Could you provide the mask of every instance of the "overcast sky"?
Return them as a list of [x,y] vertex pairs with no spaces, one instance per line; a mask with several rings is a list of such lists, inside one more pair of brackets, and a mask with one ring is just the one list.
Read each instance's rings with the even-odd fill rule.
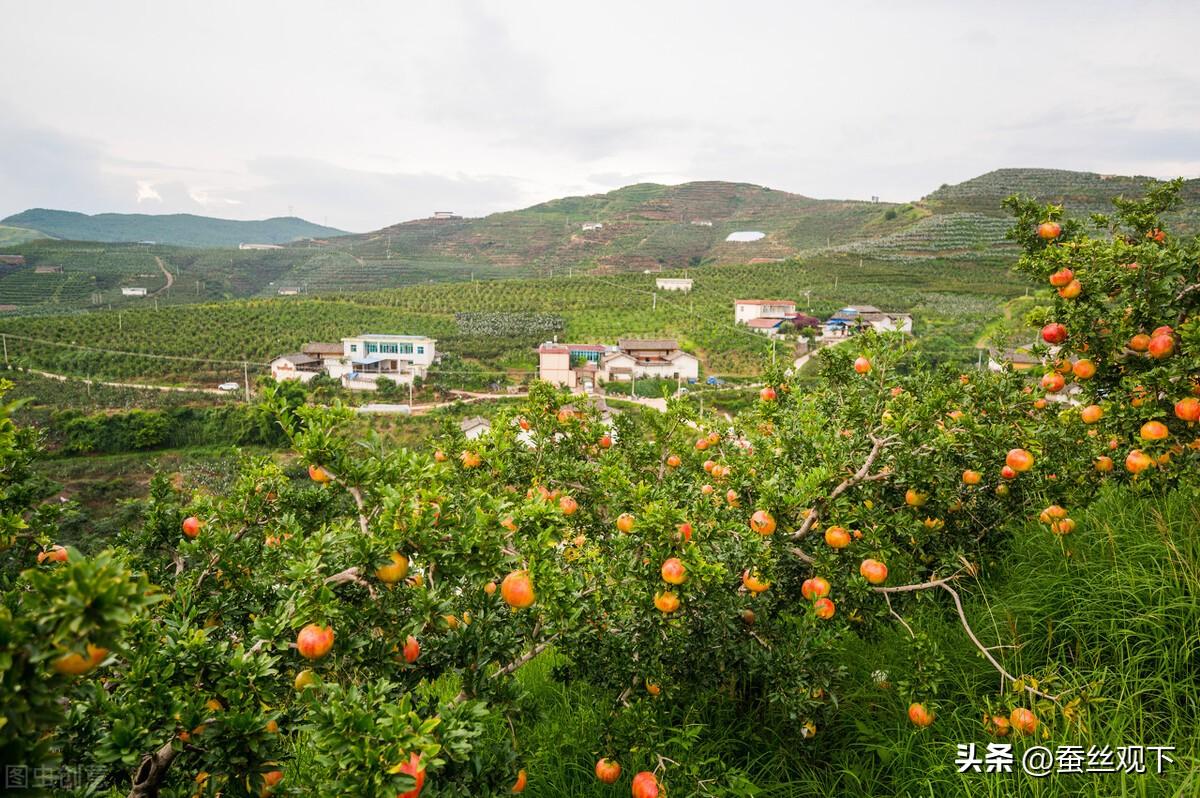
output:
[[154,213],[187,212],[246,219],[289,214],[359,232],[444,209],[476,216],[566,195],[603,192],[632,182],[713,179],[751,182],[816,197],[908,200],[1000,166],[1040,166],[1169,177],[1200,175],[1200,3],[1194,2],[797,2],[622,2],[385,2],[110,0],[0,0],[0,217],[31,207]]

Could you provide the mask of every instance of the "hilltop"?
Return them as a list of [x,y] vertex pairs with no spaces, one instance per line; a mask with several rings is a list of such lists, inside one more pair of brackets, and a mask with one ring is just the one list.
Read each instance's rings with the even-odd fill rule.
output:
[[[602,194],[558,199],[523,209],[472,219],[423,219],[400,223],[369,233],[319,242],[322,247],[351,253],[358,259],[420,258],[505,267],[570,268],[609,271],[673,268],[782,259],[824,251],[906,260],[948,257],[981,258],[1004,256],[1010,251],[1004,237],[1008,224],[1000,201],[1014,192],[1068,205],[1076,216],[1111,210],[1112,197],[1139,195],[1153,178],[1116,176],[1058,169],[998,169],[956,185],[945,185],[921,199],[906,204],[843,200],[822,200],[751,184],[710,181],[674,185],[636,184]],[[726,236],[739,230],[764,233],[758,242],[727,242]],[[1187,181],[1184,200],[1200,206],[1200,180]],[[1200,219],[1184,214],[1175,220],[1184,230],[1200,229]]]
[[[784,259],[806,249],[886,234],[912,222],[915,214],[894,204],[849,200],[820,200],[752,184],[705,181],[678,185],[636,184],[602,194],[557,199],[524,209],[470,219],[423,219],[401,223],[370,233],[327,241],[326,247],[352,251],[357,257],[437,257],[504,266],[571,267],[612,271],[696,266],[705,263],[743,263],[757,258]],[[726,242],[729,234],[742,231],[763,232],[763,239],[746,243]]]
[[[25,256],[24,266],[0,266],[0,303],[11,313],[53,313],[89,307],[130,307],[147,299],[123,296],[121,288],[144,287],[159,305],[279,295],[372,292],[419,283],[558,276],[565,272],[603,274],[770,262],[828,256],[842,261],[844,279],[854,279],[859,259],[917,264],[944,274],[948,264],[975,262],[1000,266],[1015,255],[1005,236],[1010,224],[1000,201],[1016,192],[1067,205],[1068,214],[1080,217],[1110,209],[1113,196],[1142,194],[1151,179],[1049,169],[1000,169],[954,185],[945,185],[907,204],[818,199],[747,183],[707,181],[676,185],[636,184],[602,194],[563,198],[480,218],[421,219],[396,224],[370,233],[308,238],[267,252],[169,246],[158,235],[156,245],[9,239],[0,251]],[[1185,208],[1170,217],[1180,233],[1200,231],[1200,180],[1189,180],[1183,189]],[[731,232],[761,231],[761,240],[741,243],[725,241]],[[266,242],[271,238],[241,231],[232,240]],[[0,231],[26,231],[28,222],[9,221]],[[260,223],[207,220],[234,226],[304,221],[272,220]],[[164,269],[174,276],[168,288]]]
[[298,217],[280,217],[255,221],[241,221],[186,214],[155,215],[106,213],[93,215],[67,211],[37,208],[27,210],[0,220],[0,225],[38,233],[44,238],[111,243],[149,241],[161,244],[191,247],[235,247],[242,243],[276,244],[281,245],[308,238],[344,235],[344,231],[312,223]]

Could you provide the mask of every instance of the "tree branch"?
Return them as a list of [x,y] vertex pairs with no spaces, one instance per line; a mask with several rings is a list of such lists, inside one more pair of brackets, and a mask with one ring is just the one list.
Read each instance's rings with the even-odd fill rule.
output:
[[167,742],[155,752],[144,756],[133,776],[131,789],[127,798],[158,798],[160,786],[164,780],[173,761],[179,752],[174,746],[172,742]]
[[372,599],[376,598],[377,594],[373,586],[366,580],[361,577],[357,567],[350,567],[336,574],[330,576],[325,579],[324,583],[330,585],[335,585],[349,583],[357,584],[365,588]]
[[1014,684],[1021,682],[1025,691],[1033,695],[1057,702],[1060,696],[1052,695],[1042,692],[1011,675],[979,640],[970,626],[963,607],[959,593],[943,582],[940,586],[951,594],[962,625],[968,636],[978,649],[1000,674]]
[[[538,656],[558,638],[559,634],[555,633],[530,649],[513,661],[492,674],[490,678],[497,679],[511,674]],[[470,697],[464,688],[454,699],[452,703],[458,703],[466,700]]]
[[[870,470],[885,448],[895,442],[895,435],[881,438],[871,433],[872,448],[861,466],[856,472],[839,483],[820,503],[828,504],[849,489],[863,482],[883,479],[890,476],[890,471],[885,470],[875,474],[870,474]],[[795,539],[801,538],[809,533],[820,517],[820,507],[814,506],[809,512],[799,529],[791,535]]]

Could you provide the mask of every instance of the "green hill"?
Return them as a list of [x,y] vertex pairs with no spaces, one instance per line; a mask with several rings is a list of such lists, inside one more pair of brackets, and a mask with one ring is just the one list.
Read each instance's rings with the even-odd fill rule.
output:
[[0,225],[0,248],[9,247],[29,241],[47,238],[45,234],[25,228]]
[[[740,263],[760,258],[783,259],[806,249],[884,234],[901,228],[912,221],[893,204],[857,201],[819,200],[751,184],[708,181],[678,185],[636,184],[603,194],[558,199],[516,211],[498,213],[475,219],[424,219],[401,223],[367,234],[339,238],[323,244],[368,260],[396,257],[450,258],[461,262],[549,269],[569,267],[618,271],[694,266],[704,263]],[[739,231],[764,232],[762,240],[746,243],[726,243],[728,234]]]
[[147,241],[163,244],[191,247],[235,247],[242,243],[284,244],[303,239],[344,235],[344,231],[315,224],[296,217],[281,217],[257,221],[240,221],[185,214],[158,215],[109,213],[93,215],[58,210],[31,209],[0,220],[0,224],[38,232],[49,238],[110,243]]

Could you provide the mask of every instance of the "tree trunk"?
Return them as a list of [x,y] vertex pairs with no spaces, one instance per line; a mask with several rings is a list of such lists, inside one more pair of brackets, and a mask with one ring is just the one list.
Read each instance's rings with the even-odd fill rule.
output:
[[159,798],[159,787],[165,778],[171,764],[178,752],[170,741],[155,752],[144,757],[133,776],[131,789],[127,798]]

